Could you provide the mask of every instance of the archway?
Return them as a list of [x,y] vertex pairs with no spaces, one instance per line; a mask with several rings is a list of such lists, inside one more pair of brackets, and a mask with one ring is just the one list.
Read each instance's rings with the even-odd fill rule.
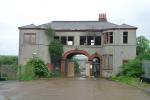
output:
[[[89,53],[83,50],[79,50],[75,49],[76,50],[72,50],[68,51],[65,53],[64,54],[61,61],[61,72],[65,74],[65,76],[70,76],[68,75],[73,76],[78,76],[80,75],[80,69],[83,69],[81,70],[85,73],[87,73],[83,71],[87,68],[85,67],[89,65],[86,64],[89,64],[88,60],[90,56]],[[79,71],[78,75],[77,74],[76,69],[78,69]],[[71,72],[72,71],[75,73],[73,75]],[[74,72],[73,69],[70,68],[72,67],[73,68],[74,66]]]
[[91,76],[98,77],[102,77],[102,56],[96,52],[97,53],[92,54],[89,58],[89,60],[91,64],[90,69],[91,67],[90,74],[91,72]]
[[[97,53],[95,53],[90,56],[90,55],[87,51],[83,50],[73,49],[75,50],[72,50],[65,52],[62,58],[61,63],[61,71],[66,77],[67,75],[67,71],[68,69],[67,68],[68,64],[67,59],[69,59],[73,56],[79,54],[87,56],[88,59],[87,64],[87,65],[89,69],[89,76],[94,76],[94,71],[93,73],[94,69],[94,68],[98,69],[96,70],[96,74],[99,76],[102,76],[102,69],[101,71],[102,67],[102,56]],[[92,61],[94,60],[92,59],[94,59],[97,58],[98,60],[98,62],[97,63]],[[95,66],[95,65],[99,67],[92,67],[94,66]]]

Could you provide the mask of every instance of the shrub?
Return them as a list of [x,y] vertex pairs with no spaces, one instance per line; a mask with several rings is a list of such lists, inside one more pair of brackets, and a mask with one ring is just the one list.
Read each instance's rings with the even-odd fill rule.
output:
[[49,72],[47,67],[45,63],[40,59],[36,57],[31,58],[29,61],[28,61],[26,65],[22,66],[19,66],[18,68],[18,72],[19,80],[31,80],[36,78],[37,77],[50,77],[51,76],[50,72]]
[[128,63],[124,64],[123,64],[121,68],[122,68],[121,75],[133,77],[140,77],[144,72],[142,68],[141,61],[138,59],[132,59],[134,60],[130,60]]
[[43,63],[45,62],[40,59],[36,57],[35,57],[31,59],[27,62],[27,66],[30,66],[34,68],[35,76],[42,77],[49,77],[50,74],[46,65],[47,64]]

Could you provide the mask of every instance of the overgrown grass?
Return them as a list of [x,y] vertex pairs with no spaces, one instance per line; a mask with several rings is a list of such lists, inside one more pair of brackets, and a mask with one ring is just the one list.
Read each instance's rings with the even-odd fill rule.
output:
[[143,89],[147,88],[148,86],[150,89],[150,84],[143,82],[141,82],[143,81],[138,78],[126,76],[113,76],[112,75],[111,80],[116,81],[121,83],[130,85],[136,87]]
[[23,81],[24,80],[28,81],[29,80],[33,80],[35,76],[34,69],[32,66],[29,66],[25,65],[27,66],[19,66],[18,71],[18,76],[19,80]]
[[60,71],[55,71],[53,72],[52,73],[52,77],[57,77],[57,78],[62,76]]

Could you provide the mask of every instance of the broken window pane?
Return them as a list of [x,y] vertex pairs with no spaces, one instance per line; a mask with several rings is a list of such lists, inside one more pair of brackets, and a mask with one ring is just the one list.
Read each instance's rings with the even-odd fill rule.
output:
[[64,46],[65,44],[66,46],[67,40],[65,36],[62,36],[61,38],[61,42]]
[[92,36],[87,36],[87,45],[94,45],[94,37]]
[[68,45],[73,45],[74,41],[74,37],[72,36],[68,36],[67,46]]
[[54,40],[59,40],[59,36],[54,36]]
[[95,36],[95,45],[101,45],[101,36]]
[[80,45],[86,45],[86,36],[80,36]]

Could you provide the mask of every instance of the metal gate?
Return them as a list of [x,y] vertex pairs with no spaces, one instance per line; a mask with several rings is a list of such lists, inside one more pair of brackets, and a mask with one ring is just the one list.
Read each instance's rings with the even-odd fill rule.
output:
[[94,62],[93,61],[92,68],[92,76],[97,77],[101,76],[100,75],[100,63]]

